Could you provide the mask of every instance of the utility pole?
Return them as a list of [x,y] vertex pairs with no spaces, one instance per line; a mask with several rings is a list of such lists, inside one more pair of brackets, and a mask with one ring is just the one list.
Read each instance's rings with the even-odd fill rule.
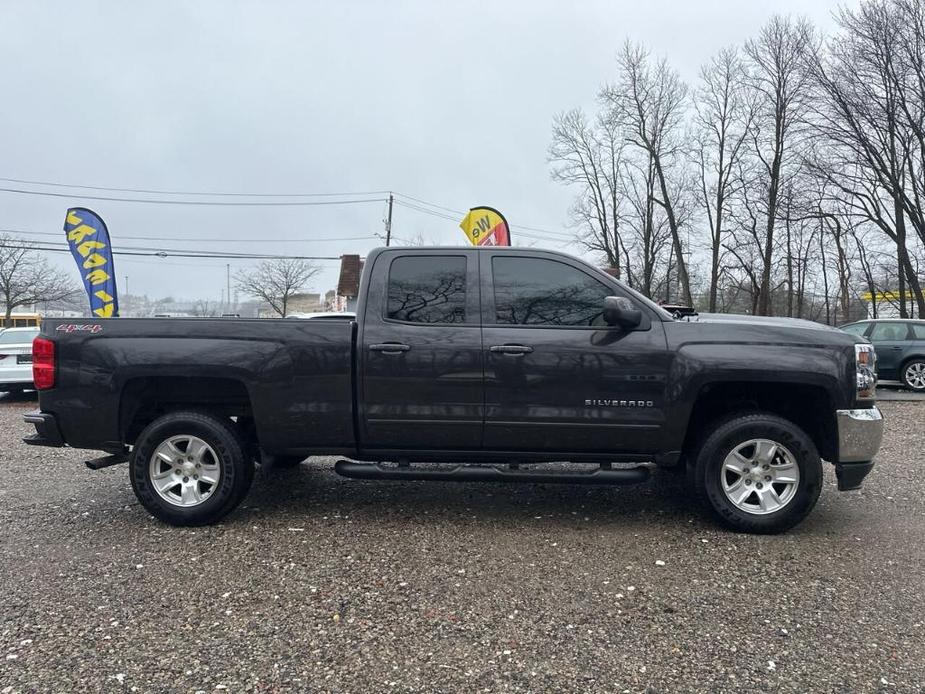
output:
[[388,202],[388,211],[387,218],[385,226],[386,236],[385,244],[387,247],[390,246],[391,234],[392,218],[393,202],[393,195],[390,191]]
[[128,275],[125,275],[124,280],[125,278],[125,295],[127,296],[129,293],[129,279]]

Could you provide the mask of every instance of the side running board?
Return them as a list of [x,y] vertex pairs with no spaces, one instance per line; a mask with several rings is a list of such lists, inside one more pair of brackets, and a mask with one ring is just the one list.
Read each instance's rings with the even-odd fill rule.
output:
[[123,463],[128,462],[129,458],[129,453],[123,453],[121,454],[113,454],[85,461],[86,467],[92,470],[97,470]]
[[604,485],[626,485],[644,482],[649,478],[650,470],[648,466],[614,469],[603,467],[587,472],[565,472],[530,469],[506,469],[488,465],[458,465],[435,468],[422,468],[411,465],[389,466],[372,463],[360,463],[340,459],[335,465],[335,472],[341,476],[357,479],[396,480],[520,482]]

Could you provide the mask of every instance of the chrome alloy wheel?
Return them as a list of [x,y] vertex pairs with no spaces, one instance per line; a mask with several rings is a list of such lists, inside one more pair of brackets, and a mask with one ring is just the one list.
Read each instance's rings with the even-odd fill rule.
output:
[[907,386],[916,390],[921,390],[925,389],[925,362],[916,361],[909,364],[904,373],[904,380]]
[[148,472],[151,484],[159,496],[170,504],[180,507],[191,507],[202,503],[210,497],[217,488],[221,478],[221,469],[218,456],[210,445],[198,437],[187,435],[177,435],[167,439],[157,446],[150,460]]
[[727,456],[722,467],[722,487],[727,499],[737,508],[750,514],[764,515],[776,512],[788,505],[795,497],[800,481],[799,468],[793,455],[785,446],[768,439],[751,439],[735,447]]

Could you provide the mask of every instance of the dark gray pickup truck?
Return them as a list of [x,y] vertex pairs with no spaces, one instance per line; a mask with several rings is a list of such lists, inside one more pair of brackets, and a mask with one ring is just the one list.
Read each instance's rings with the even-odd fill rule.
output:
[[857,489],[871,468],[882,437],[882,418],[875,405],[874,353],[865,339],[802,321],[740,317],[680,321],[602,271],[564,254],[516,248],[392,248],[373,250],[365,265],[355,321],[203,319],[46,320],[34,345],[34,375],[41,410],[25,417],[37,430],[25,443],[101,450],[109,455],[87,462],[93,468],[128,461],[132,485],[144,508],[170,524],[191,525],[215,522],[235,508],[249,490],[256,461],[268,466],[296,464],[311,455],[343,456],[334,469],[344,476],[367,479],[482,480],[624,484],[645,481],[653,465],[687,472],[692,487],[728,526],[752,532],[781,532],[802,520],[814,506],[823,487],[822,459],[834,464],[840,490]]

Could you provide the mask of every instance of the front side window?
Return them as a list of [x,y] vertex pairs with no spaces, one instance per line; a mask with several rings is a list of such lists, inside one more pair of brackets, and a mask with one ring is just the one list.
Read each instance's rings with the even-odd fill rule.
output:
[[407,322],[436,324],[443,323],[464,323],[466,319],[466,258],[461,256],[406,256],[395,259],[390,266],[388,283],[387,318]]
[[883,323],[876,323],[871,331],[870,338],[871,341],[882,341],[903,340],[907,339],[908,330],[906,324],[902,323],[896,323],[887,322]]
[[492,269],[496,318],[496,323],[505,324],[559,326],[604,326],[603,309],[605,297],[615,294],[612,289],[578,269],[564,263],[540,258],[493,257]]

